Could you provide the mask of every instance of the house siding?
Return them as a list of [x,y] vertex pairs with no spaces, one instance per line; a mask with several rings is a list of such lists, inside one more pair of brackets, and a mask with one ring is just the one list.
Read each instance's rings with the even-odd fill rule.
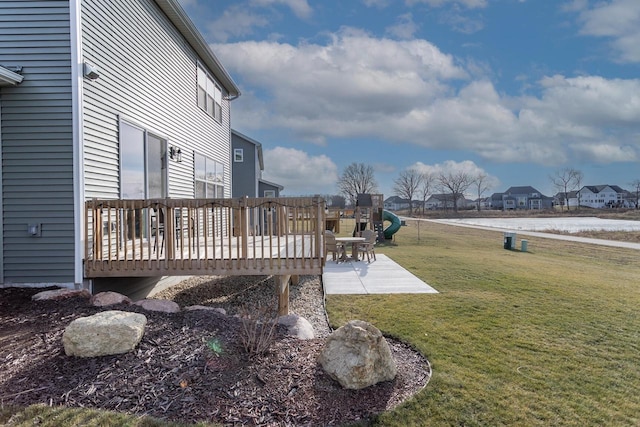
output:
[[233,162],[233,197],[240,197],[244,196],[253,197],[259,197],[258,190],[258,178],[255,171],[259,168],[255,144],[247,141],[243,138],[236,134],[232,133],[232,143],[233,149],[243,149],[243,162]]
[[197,106],[197,55],[156,4],[151,0],[91,0],[82,2],[82,48],[84,60],[98,67],[101,76],[96,80],[83,79],[84,110],[84,147],[85,197],[116,198],[120,197],[118,131],[120,118],[168,140],[168,144],[182,149],[182,163],[170,161],[168,165],[169,177],[168,182],[169,198],[194,198],[194,152],[199,153],[224,164],[225,197],[231,196],[230,135],[230,104],[223,86],[222,124],[208,115]]
[[[0,89],[2,116],[0,134],[2,150],[2,257],[3,271],[0,280],[4,283],[74,283],[74,229],[73,162],[70,19],[69,1],[0,1],[0,64],[7,66],[23,66],[24,81],[16,87],[4,87]],[[41,237],[32,237],[27,234],[27,224],[41,224]]]

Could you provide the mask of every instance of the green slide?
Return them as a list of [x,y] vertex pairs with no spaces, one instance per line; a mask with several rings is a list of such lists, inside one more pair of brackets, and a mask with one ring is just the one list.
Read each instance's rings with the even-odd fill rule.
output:
[[383,230],[384,235],[385,239],[391,239],[394,234],[400,229],[401,225],[401,221],[399,217],[393,213],[387,210],[383,210],[383,221],[389,221],[392,223]]

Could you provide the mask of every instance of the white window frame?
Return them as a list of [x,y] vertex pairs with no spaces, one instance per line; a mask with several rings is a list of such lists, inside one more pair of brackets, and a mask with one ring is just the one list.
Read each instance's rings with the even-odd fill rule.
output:
[[124,155],[123,153],[125,141],[123,141],[123,126],[128,126],[141,132],[142,133],[143,153],[143,190],[144,194],[143,198],[149,198],[149,165],[148,161],[149,151],[149,138],[152,137],[160,141],[162,153],[160,183],[162,195],[159,197],[163,198],[168,196],[168,170],[167,159],[168,139],[159,133],[149,130],[126,118],[119,117],[118,130],[119,134],[118,141],[119,165],[119,191],[121,200],[126,198],[123,192],[123,167]]
[[[208,189],[212,189],[213,198],[224,198],[225,187],[224,174],[224,164],[200,153],[194,153],[194,193],[196,198],[207,198]],[[203,158],[205,163],[204,179],[199,178],[197,166],[198,164],[197,157]],[[198,194],[198,183],[204,183],[205,193],[204,195]]]
[[210,73],[199,63],[197,65],[197,87],[198,85],[197,102],[198,106],[210,116],[220,123],[222,123],[222,92],[221,85],[219,85]]
[[263,195],[263,197],[268,198],[275,198],[276,196],[276,191],[274,190],[264,190]]
[[233,159],[234,157],[234,162],[243,162],[244,160],[244,150],[241,148],[235,148],[234,150],[234,154]]

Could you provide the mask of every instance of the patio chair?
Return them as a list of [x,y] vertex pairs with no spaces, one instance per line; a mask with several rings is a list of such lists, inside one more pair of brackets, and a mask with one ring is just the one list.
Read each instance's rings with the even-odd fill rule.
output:
[[[175,212],[175,227],[174,231],[176,240],[176,245],[183,249],[184,241],[191,238],[193,247],[195,250],[194,223],[193,217],[189,217],[185,220],[183,220],[183,215],[180,209]],[[154,238],[154,243],[153,252],[155,253],[158,249],[158,239],[160,239],[160,254],[162,254],[164,247],[165,225],[165,208],[153,208],[154,214],[152,217],[151,226],[151,234]]]
[[366,253],[367,260],[370,264],[372,255],[375,262],[376,258],[374,247],[377,240],[377,234],[373,230],[368,229],[361,231],[361,237],[365,238],[365,242],[358,244],[358,253]]
[[325,249],[327,254],[331,253],[333,261],[339,262],[344,259],[346,255],[344,245],[340,243],[336,242],[335,235],[330,230],[326,230],[324,233]]
[[154,238],[154,243],[153,252],[155,253],[158,249],[158,239],[161,239],[160,252],[162,254],[164,247],[164,233],[165,227],[164,212],[164,208],[153,208],[153,213],[151,223],[151,234]]

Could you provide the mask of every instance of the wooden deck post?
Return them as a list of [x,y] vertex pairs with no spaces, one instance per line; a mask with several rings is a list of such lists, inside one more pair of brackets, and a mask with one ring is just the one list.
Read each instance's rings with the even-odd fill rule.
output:
[[276,275],[275,278],[278,294],[278,316],[283,316],[289,314],[289,283],[292,276],[290,275]]

